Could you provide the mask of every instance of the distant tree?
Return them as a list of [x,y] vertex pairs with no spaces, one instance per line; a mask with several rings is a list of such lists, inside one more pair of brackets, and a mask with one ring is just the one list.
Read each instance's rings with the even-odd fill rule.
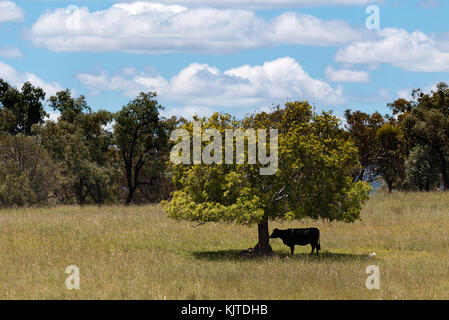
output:
[[387,106],[392,110],[393,116],[397,116],[397,121],[398,123],[402,123],[402,122],[406,116],[410,113],[413,108],[413,104],[409,101],[403,98],[399,98],[392,103],[388,103]]
[[[401,186],[405,177],[404,168],[404,163],[407,152],[407,145],[397,119],[387,116],[383,117],[380,113],[376,112],[369,114],[359,111],[346,110],[345,114],[346,122],[346,130],[358,149],[360,168],[354,173],[354,181],[362,181],[373,182],[377,180],[381,177],[385,182],[390,192],[396,187]],[[406,111],[404,106],[401,101],[392,106],[399,110]]]
[[112,123],[113,114],[103,110],[100,111],[83,115],[80,119],[81,134],[87,146],[88,150],[89,169],[90,177],[87,190],[95,203],[100,205],[104,203],[116,194],[118,194],[118,183],[120,175],[120,166],[119,155],[114,145],[114,140],[113,133],[107,130],[106,126]]
[[43,103],[45,96],[45,92],[40,88],[34,87],[31,83],[27,82],[24,83],[20,91],[1,79],[0,80],[0,115],[8,120],[0,120],[0,129],[1,131],[13,134],[22,133],[27,135],[31,134],[33,124],[41,124],[47,114],[44,110]]
[[3,133],[14,133],[16,130],[16,126],[14,113],[10,110],[5,108],[0,107],[0,134]]
[[405,170],[408,182],[412,187],[422,191],[429,191],[437,186],[440,180],[439,159],[429,146],[420,146],[418,145],[412,149],[405,163]]
[[395,187],[401,186],[405,178],[405,170],[404,163],[406,156],[406,151],[403,137],[403,133],[399,126],[388,122],[378,129],[376,133],[376,137],[378,142],[378,154],[376,158],[375,170],[383,179],[387,185],[389,192],[392,192]]
[[4,207],[19,206],[27,206],[48,203],[53,196],[58,186],[59,180],[58,168],[52,161],[44,148],[35,137],[27,137],[21,134],[13,136],[4,134],[0,136],[0,206]]
[[[172,165],[173,180],[176,190],[171,201],[161,202],[171,218],[198,222],[200,224],[212,221],[219,222],[232,222],[249,225],[254,223],[258,225],[258,242],[253,251],[259,255],[272,253],[269,243],[269,221],[302,219],[308,217],[314,219],[337,220],[352,222],[359,218],[362,202],[367,199],[370,188],[365,182],[353,182],[351,171],[358,163],[357,150],[352,141],[347,139],[340,128],[338,119],[329,113],[315,114],[307,102],[291,102],[283,109],[278,107],[269,113],[263,112],[251,115],[240,122],[230,116],[216,113],[207,119],[194,119],[202,122],[202,133],[206,134],[205,130],[213,128],[218,130],[224,137],[225,129],[278,129],[279,146],[267,142],[270,155],[274,155],[277,149],[279,155],[278,168],[273,175],[260,175],[260,169],[266,167],[259,161],[255,164],[235,164],[203,164],[184,164]],[[193,136],[193,122],[188,122],[181,127]],[[249,159],[248,144],[245,148],[245,159]],[[272,136],[267,130],[267,138]],[[202,145],[207,148],[208,142]],[[260,146],[263,140],[258,140]]]
[[379,173],[377,164],[381,151],[379,147],[378,134],[377,136],[378,131],[385,123],[385,119],[380,113],[376,112],[369,114],[359,111],[345,110],[346,125],[345,126],[348,133],[358,149],[358,153],[360,166],[354,174],[354,180],[372,182],[377,180]]
[[448,85],[444,83],[437,84],[437,90],[425,95],[421,90],[413,90],[412,99],[409,103],[410,106],[403,118],[401,124],[407,140],[412,147],[419,145],[429,147],[438,159],[439,167],[443,182],[443,186],[445,190],[449,190],[449,166],[448,162],[449,150],[449,89]]
[[116,112],[114,129],[115,141],[120,154],[122,163],[125,173],[125,177],[127,189],[127,194],[125,204],[129,206],[135,199],[136,190],[141,186],[154,186],[154,181],[159,175],[161,171],[156,168],[160,168],[166,160],[163,155],[168,153],[168,133],[167,128],[159,114],[163,107],[157,102],[156,98],[157,94],[154,92],[145,93],[141,92],[138,97],[131,101],[118,112]]
[[96,203],[101,205],[111,198],[112,194],[117,193],[113,188],[117,188],[116,183],[119,177],[118,162],[116,151],[114,148],[112,132],[106,130],[106,126],[111,123],[113,117],[112,113],[105,111],[92,112],[85,100],[84,95],[74,99],[69,90],[59,92],[49,99],[50,105],[54,110],[58,110],[61,114],[57,122],[49,121],[37,131],[42,138],[44,144],[49,151],[53,159],[60,164],[66,182],[62,190],[64,198],[69,202],[73,190],[77,203],[83,205],[89,197]]
[[[169,155],[169,141],[166,141],[167,147],[161,148],[157,158],[147,165],[144,166],[140,173],[141,174],[140,181],[146,181],[151,182],[139,185],[134,195],[134,201],[137,203],[158,203],[162,200],[168,199],[174,190],[171,173],[168,167]],[[184,119],[177,119],[174,115],[171,118],[161,119],[162,125],[165,131],[166,137],[169,137],[171,131],[175,129]]]
[[66,89],[58,92],[53,96],[49,98],[50,107],[54,110],[60,113],[59,119],[68,123],[71,123],[75,121],[84,114],[93,112],[87,103],[84,96],[82,94],[77,98],[73,98],[72,94],[70,89]]

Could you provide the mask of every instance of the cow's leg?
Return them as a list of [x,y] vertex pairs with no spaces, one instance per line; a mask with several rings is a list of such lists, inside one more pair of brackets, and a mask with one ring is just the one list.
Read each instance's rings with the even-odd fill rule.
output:
[[290,247],[291,251],[291,254],[293,257],[294,253],[294,249],[295,245],[291,245]]
[[315,248],[315,247],[312,243],[311,245],[312,249],[311,254],[313,254],[313,252]]

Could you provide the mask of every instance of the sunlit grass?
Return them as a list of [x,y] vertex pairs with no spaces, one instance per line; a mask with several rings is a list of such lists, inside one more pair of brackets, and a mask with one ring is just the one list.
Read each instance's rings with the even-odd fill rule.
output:
[[[286,224],[270,223],[270,229],[279,228],[316,226],[320,228],[322,253],[318,257],[309,255],[310,247],[296,247],[294,257],[289,259],[289,249],[279,240],[272,241],[275,257],[262,259],[246,259],[239,256],[239,251],[254,246],[257,240],[256,226],[250,227],[213,223],[196,227],[193,223],[173,221],[167,218],[160,206],[128,207],[74,207],[38,208],[0,211],[0,298],[7,299],[449,299],[449,193],[395,193],[374,195],[365,206],[360,221],[352,224],[305,221]],[[365,286],[366,266],[376,264],[380,270],[380,290],[368,290]],[[67,290],[65,268],[70,265],[77,265],[80,269],[80,290]],[[376,257],[370,260],[366,255],[376,251]]]

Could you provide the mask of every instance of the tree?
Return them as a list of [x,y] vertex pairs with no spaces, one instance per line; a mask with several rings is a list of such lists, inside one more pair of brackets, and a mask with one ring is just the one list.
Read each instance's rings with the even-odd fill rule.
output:
[[[376,112],[369,114],[359,111],[351,112],[351,110],[346,110],[345,115],[347,122],[345,126],[349,135],[357,147],[359,156],[360,166],[353,175],[355,181],[360,181],[373,182],[377,180],[381,177],[387,185],[390,193],[396,187],[401,187],[405,175],[403,166],[405,157],[407,153],[407,146],[406,142],[403,138],[403,133],[397,121],[394,117],[387,116],[383,117],[380,113]],[[398,104],[395,108],[403,107]]]
[[[159,115],[159,111],[164,108],[154,98],[158,95],[154,92],[147,93],[141,92],[138,96],[121,109],[115,116],[116,122],[114,126],[115,141],[120,154],[125,174],[127,189],[126,205],[131,204],[134,200],[136,190],[143,185],[154,185],[154,180],[160,171],[155,169],[152,174],[150,169],[158,168],[164,161],[163,154],[168,152],[168,133],[167,128]],[[144,181],[142,174],[144,170],[146,173]]]
[[421,191],[429,191],[439,184],[440,179],[439,174],[440,171],[438,158],[429,146],[420,146],[418,145],[412,149],[405,163],[407,180],[411,186]]
[[[351,171],[358,165],[357,150],[351,141],[347,139],[340,128],[338,119],[329,113],[315,114],[307,102],[291,102],[283,109],[277,107],[269,113],[263,112],[251,115],[240,122],[230,116],[216,113],[208,119],[193,119],[202,122],[202,133],[209,136],[211,128],[218,130],[223,137],[227,130],[245,129],[249,137],[244,150],[246,163],[236,165],[237,153],[234,145],[234,164],[215,163],[211,164],[172,164],[173,179],[176,190],[171,200],[161,203],[171,218],[198,222],[200,224],[212,221],[221,222],[232,222],[249,225],[258,224],[258,242],[254,249],[255,254],[262,255],[272,253],[269,243],[269,221],[301,219],[307,217],[314,219],[337,220],[352,222],[359,218],[362,202],[367,199],[370,188],[365,182],[353,182]],[[278,168],[272,175],[261,175],[261,169],[267,167],[260,160],[266,153],[267,147],[271,156],[279,154]],[[266,138],[271,142],[267,144],[264,136],[252,135],[248,129],[277,129],[278,145],[275,141],[276,133],[270,130]],[[250,143],[258,144],[258,161],[254,164],[250,164]],[[225,152],[220,136],[215,135],[211,144],[216,142],[219,147],[212,152],[218,154],[221,147],[223,156]],[[188,122],[181,127],[192,135],[194,123]],[[209,145],[203,143],[207,155]],[[180,150],[182,155],[185,150]]]
[[0,134],[3,133],[13,133],[15,130],[16,126],[14,113],[11,111],[5,108],[0,108]]
[[380,113],[376,112],[370,115],[364,112],[347,110],[345,112],[346,124],[345,126],[350,136],[353,140],[358,149],[360,167],[355,171],[354,178],[355,181],[363,181],[372,182],[378,179],[379,174],[377,168],[377,162],[380,152],[377,133],[380,128],[385,124],[385,120]]
[[[139,181],[150,182],[148,183],[144,183],[139,185],[135,192],[133,199],[134,203],[160,203],[160,201],[170,198],[170,194],[174,191],[170,172],[168,171],[169,151],[169,145],[159,149],[158,155],[149,163],[141,168]],[[171,131],[175,129],[183,120],[182,118],[178,119],[175,115],[169,118],[161,118],[161,123],[165,131],[165,136],[168,137]],[[123,180],[125,186],[127,181]],[[165,143],[169,143],[167,140]]]
[[7,125],[5,125],[4,121],[0,121],[0,129],[5,132],[13,134],[22,133],[30,136],[33,124],[41,124],[47,114],[44,110],[42,102],[45,100],[45,92],[40,88],[34,87],[30,82],[25,82],[22,87],[21,91],[11,86],[6,82],[0,78],[0,115],[8,117]]
[[376,168],[374,171],[378,173],[383,179],[386,182],[389,192],[392,192],[394,188],[400,186],[403,182],[405,178],[405,170],[404,165],[406,154],[405,144],[404,142],[402,129],[391,122],[388,122],[378,129],[376,133],[376,139],[377,137],[379,151],[376,160]]
[[72,189],[78,204],[82,205],[90,198],[99,205],[104,204],[114,192],[113,187],[119,176],[118,163],[113,145],[113,133],[106,130],[106,126],[112,121],[113,116],[110,112],[104,111],[92,112],[85,100],[84,96],[73,98],[69,90],[59,92],[50,98],[50,105],[54,110],[58,110],[61,114],[57,122],[50,121],[36,131],[40,134],[46,147],[54,160],[60,164],[66,182],[62,188],[63,196],[68,202],[72,195]]
[[31,205],[48,203],[49,199],[53,197],[59,183],[58,168],[51,160],[46,151],[36,137],[27,137],[21,134],[13,135],[0,135],[0,206],[6,207]]
[[419,145],[422,146],[428,146],[438,158],[439,163],[439,167],[443,182],[443,186],[445,190],[449,189],[449,170],[448,166],[449,144],[449,87],[444,83],[437,84],[437,90],[433,91],[429,94],[425,94],[418,89],[413,91],[412,100],[409,104],[410,106],[403,118],[401,125],[405,133],[406,138],[412,147]]
[[82,94],[77,98],[73,98],[70,89],[66,89],[58,92],[53,96],[49,98],[50,106],[54,111],[59,111],[60,115],[59,119],[68,123],[72,123],[73,122],[82,115],[86,113],[91,113],[92,111],[90,107],[87,103],[84,96]]

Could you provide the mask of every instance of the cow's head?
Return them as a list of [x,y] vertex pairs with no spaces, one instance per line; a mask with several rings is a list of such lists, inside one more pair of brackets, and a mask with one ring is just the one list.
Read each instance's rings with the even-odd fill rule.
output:
[[275,228],[270,236],[270,238],[279,238],[279,230],[276,228]]

